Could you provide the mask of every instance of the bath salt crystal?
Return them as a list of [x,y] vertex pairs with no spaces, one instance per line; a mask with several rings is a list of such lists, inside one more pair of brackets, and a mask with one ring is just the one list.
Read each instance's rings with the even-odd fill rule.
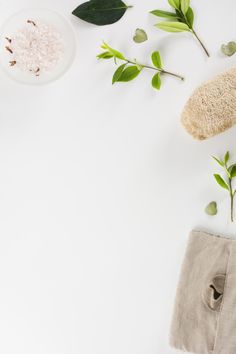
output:
[[64,49],[63,40],[61,34],[52,26],[41,21],[27,20],[25,25],[21,28],[11,37],[6,37],[7,44],[5,48],[8,52],[10,57],[9,65],[13,67],[15,66],[24,71],[29,72],[34,75],[38,76],[43,72],[52,70],[57,64],[63,55]]

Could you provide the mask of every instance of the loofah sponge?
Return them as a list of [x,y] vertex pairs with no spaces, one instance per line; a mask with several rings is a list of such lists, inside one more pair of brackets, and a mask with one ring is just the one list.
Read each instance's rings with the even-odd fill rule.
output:
[[236,68],[233,68],[210,81],[205,83],[198,88],[194,92],[187,102],[184,108],[181,119],[182,122],[187,131],[195,138],[199,140],[204,140],[225,131],[233,126],[236,122]]

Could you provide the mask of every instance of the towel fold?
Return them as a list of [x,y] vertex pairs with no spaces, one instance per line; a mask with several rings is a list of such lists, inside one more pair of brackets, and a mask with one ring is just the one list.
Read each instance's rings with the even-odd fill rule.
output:
[[236,354],[236,240],[226,238],[209,234],[205,232],[195,231],[191,231],[178,285],[170,335],[170,343],[172,347],[195,354]]

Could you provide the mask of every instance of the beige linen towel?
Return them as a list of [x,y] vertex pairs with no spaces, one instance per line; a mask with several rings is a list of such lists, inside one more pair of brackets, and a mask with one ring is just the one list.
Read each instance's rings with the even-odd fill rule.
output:
[[170,344],[177,349],[198,354],[236,354],[236,240],[229,239],[198,231],[192,231],[190,235],[185,257],[183,264],[176,296],[176,300],[171,328],[170,339]]

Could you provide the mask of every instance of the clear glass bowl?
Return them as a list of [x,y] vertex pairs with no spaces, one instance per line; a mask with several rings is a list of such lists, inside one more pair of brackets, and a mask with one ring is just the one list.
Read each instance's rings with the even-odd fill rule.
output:
[[[15,14],[8,19],[2,27],[0,31],[0,64],[6,73],[13,79],[21,83],[37,85],[48,83],[57,79],[63,75],[70,67],[75,57],[76,47],[75,34],[69,22],[61,15],[53,11],[46,9],[39,9],[34,8],[23,10]],[[11,54],[5,48],[7,44],[6,37],[10,38],[13,35],[27,23],[27,20],[40,21],[54,27],[59,32],[63,42],[64,49],[58,62],[53,68],[47,71],[43,71],[38,77],[28,71],[23,71],[15,65],[10,67],[9,61],[11,60],[10,56]]]

